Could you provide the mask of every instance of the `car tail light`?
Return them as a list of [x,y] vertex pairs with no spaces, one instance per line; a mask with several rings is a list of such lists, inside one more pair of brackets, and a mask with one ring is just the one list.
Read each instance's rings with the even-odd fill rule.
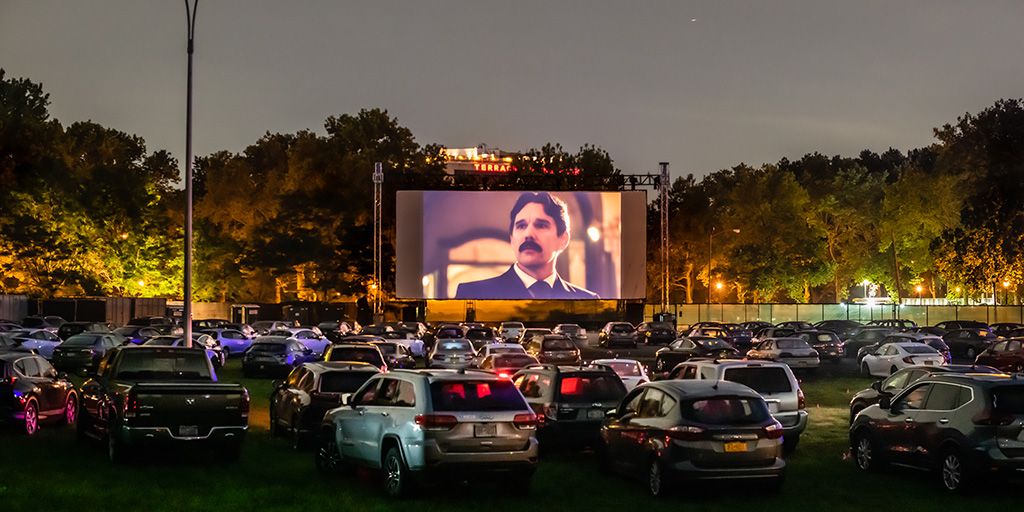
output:
[[694,426],[675,426],[666,430],[666,436],[669,438],[684,441],[696,441],[703,440],[708,438],[708,434],[706,430],[702,428]]
[[521,429],[533,429],[537,427],[539,421],[536,415],[532,414],[518,414],[514,417],[513,422],[514,426]]
[[901,359],[904,361],[902,362],[913,365],[914,363],[914,361],[913,356],[907,356]]
[[138,407],[138,403],[137,396],[131,392],[126,399],[124,416],[127,418],[132,418],[137,415]]
[[250,407],[250,400],[247,389],[243,393],[240,397],[239,409],[243,418],[248,418]]
[[798,395],[798,409],[805,409],[806,407],[806,402],[805,397],[802,391],[799,387],[797,391]]
[[497,374],[499,378],[505,379],[509,379],[511,378],[511,374],[507,372],[503,371]]
[[780,439],[783,435],[783,428],[779,422],[775,422],[772,424],[764,427],[764,434],[766,438],[771,439]]
[[425,414],[427,415],[417,415],[414,420],[416,424],[421,426],[426,430],[450,430],[458,423],[458,419],[455,416],[449,415]]

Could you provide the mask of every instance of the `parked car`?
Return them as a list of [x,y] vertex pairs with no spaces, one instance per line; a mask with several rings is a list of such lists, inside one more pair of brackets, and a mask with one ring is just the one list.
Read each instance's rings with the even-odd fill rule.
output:
[[115,329],[115,333],[119,334],[129,342],[136,344],[140,344],[150,337],[161,335],[160,330],[150,326],[133,326],[129,325]]
[[416,369],[416,362],[413,353],[403,344],[396,341],[385,341],[372,343],[379,349],[389,370],[400,369]]
[[601,365],[610,367],[619,377],[628,391],[642,384],[650,382],[645,366],[638,361],[633,359],[595,359],[589,364],[596,365]]
[[620,378],[611,368],[600,366],[587,366],[573,367],[550,365],[538,365],[522,369],[514,375],[513,381],[539,419],[538,437],[545,446],[576,446],[598,443],[601,424],[606,412],[616,407],[626,393],[626,389]]
[[925,344],[914,342],[895,342],[882,345],[876,352],[866,355],[861,362],[860,366],[862,373],[883,377],[888,376],[900,369],[910,366],[937,366],[945,364],[943,356],[935,349]]
[[897,331],[890,327],[880,326],[865,326],[856,332],[854,336],[844,341],[844,346],[846,357],[856,357],[860,349],[865,346],[875,344],[880,342],[887,336]]
[[199,319],[197,320],[192,320],[192,327],[193,331],[197,331],[207,329],[212,329],[217,328],[225,324],[232,323],[226,319]]
[[525,327],[522,322],[506,321],[508,322],[502,322],[499,326],[499,334],[506,342],[519,339],[522,331]]
[[66,322],[61,316],[49,315],[43,316],[33,315],[25,318],[20,322],[20,326],[25,329],[45,329],[53,333],[56,333],[60,326]]
[[541,337],[552,334],[551,329],[543,328],[527,328],[522,331],[517,342],[525,347],[533,338]]
[[797,330],[787,327],[778,327],[770,326],[768,327],[762,328],[754,332],[754,335],[751,340],[751,348],[759,344],[763,339],[774,338],[788,337],[795,333]]
[[676,339],[676,334],[675,329],[671,323],[667,322],[645,322],[637,325],[634,335],[634,340],[636,344],[668,344]]
[[778,323],[775,327],[782,328],[786,328],[791,329],[795,331],[807,331],[814,330],[814,326],[810,322],[792,320],[794,321],[786,321]]
[[117,327],[114,324],[106,322],[65,322],[57,329],[56,334],[61,340],[67,339],[71,336],[85,332],[100,332],[105,333],[114,332]]
[[529,342],[525,346],[527,354],[537,359],[540,363],[545,364],[576,365],[581,362],[580,350],[569,336],[554,334],[549,334],[542,337],[535,337]]
[[1024,372],[1024,347],[1022,338],[1012,338],[999,341],[994,343],[979,354],[975,360],[975,364],[992,366],[1002,371],[1016,373]]
[[384,492],[390,497],[401,497],[412,493],[415,483],[432,483],[442,475],[446,477],[487,476],[490,480],[501,482],[504,490],[517,494],[527,492],[538,462],[537,418],[511,382],[486,372],[433,370],[429,372],[400,370],[371,377],[347,403],[326,413],[322,423],[315,458],[316,467],[322,471],[334,471],[346,465],[359,465],[382,470]]
[[576,324],[557,324],[552,330],[552,334],[564,334],[572,338],[577,341],[581,341],[585,343],[587,340],[587,330]]
[[904,389],[909,385],[924,377],[936,374],[949,372],[971,374],[1003,374],[999,370],[991,366],[975,365],[947,365],[933,366],[910,366],[899,370],[884,379],[876,381],[869,388],[858,391],[850,401],[850,424],[860,410],[877,403],[883,397],[891,397]]
[[379,368],[367,363],[339,362],[317,362],[303,364],[292,371],[284,381],[274,381],[274,388],[270,395],[269,414],[269,428],[272,436],[280,436],[287,432],[291,433],[293,440],[293,448],[298,449],[305,447],[308,441],[315,439],[325,414],[329,410],[343,405],[343,396],[356,392],[370,377],[381,372]]
[[755,359],[782,362],[795,369],[816,369],[820,363],[818,352],[808,342],[796,337],[787,337],[783,338],[765,338],[745,355],[749,359]]
[[907,342],[915,342],[927,345],[941,353],[946,364],[952,362],[950,349],[940,337],[932,335],[907,331],[908,332],[899,332],[888,335],[879,342],[875,344],[862,347],[858,352],[857,356],[858,368],[866,355],[871,354],[877,354],[880,347],[888,343]]
[[251,327],[256,331],[257,335],[267,335],[270,331],[280,329],[287,329],[293,327],[297,327],[296,323],[292,321],[276,321],[265,320],[261,321],[252,322]]
[[827,331],[835,333],[841,340],[845,340],[853,336],[864,324],[851,320],[824,320],[813,324],[814,329],[820,331]]
[[989,326],[991,331],[998,336],[1003,337],[1014,337],[1009,335],[1009,333],[1024,330],[1024,323],[1012,322],[1001,322],[999,323],[994,323]]
[[751,330],[755,334],[760,330],[764,328],[774,327],[774,324],[766,321],[748,321],[740,323],[743,328]]
[[528,366],[539,364],[535,357],[522,353],[496,353],[487,356],[481,360],[477,367],[478,369],[494,373],[500,377],[510,379],[517,372],[521,369]]
[[918,327],[916,323],[910,320],[904,319],[882,319],[878,320],[874,320],[870,321],[865,325],[870,326],[876,326],[887,327],[899,331],[905,331],[915,327]]
[[48,359],[52,358],[54,348],[62,342],[61,338],[53,332],[42,328],[24,328],[19,330],[11,331],[4,333],[3,336],[9,339],[27,349],[32,350]]
[[608,322],[601,330],[598,337],[598,345],[601,347],[607,347],[622,346],[635,348],[638,344],[634,338],[634,326],[628,322]]
[[485,345],[502,343],[502,338],[490,327],[475,327],[467,330],[464,337],[470,341],[476,351]]
[[783,448],[788,452],[795,449],[808,423],[808,416],[804,394],[795,376],[789,366],[784,363],[763,361],[723,360],[709,361],[704,360],[681,363],[671,372],[670,379],[695,380],[726,381],[738,382],[753,389],[765,399],[772,415],[783,426]]
[[263,335],[256,338],[244,355],[242,363],[243,374],[247,377],[269,374],[274,375],[285,375],[289,373],[295,368],[306,362],[312,362],[317,359],[313,351],[297,340],[286,336],[279,336]]
[[760,395],[745,385],[731,382],[686,381],[676,380],[645,384],[626,395],[617,407],[608,413],[600,432],[601,442],[597,451],[600,465],[603,470],[646,479],[650,493],[657,497],[679,488],[680,481],[703,480],[769,481],[775,490],[783,484],[786,464],[782,457],[783,431],[781,424],[770,414],[768,405]]
[[222,324],[219,328],[228,329],[232,329],[237,330],[241,332],[247,337],[251,340],[260,334],[253,327],[246,323],[230,323],[228,324]]
[[[193,333],[193,338],[192,347],[203,349],[215,369],[223,367],[226,362],[226,357],[220,347],[210,336],[202,333]],[[177,347],[184,346],[183,341],[185,337],[181,335],[159,335],[147,339],[142,345],[145,346],[158,346]]]
[[302,327],[290,327],[292,328],[272,329],[268,335],[277,336],[286,336],[297,340],[304,345],[312,350],[315,355],[322,355],[327,347],[332,342],[323,336],[319,329]]
[[740,324],[732,323],[725,324],[728,333],[727,340],[739,351],[744,352],[752,348],[753,338],[753,330],[744,327]]
[[816,331],[797,331],[791,336],[803,340],[812,346],[818,353],[819,360],[829,360],[835,363],[839,363],[845,355],[845,350],[844,345],[840,338],[836,333],[829,331]]
[[206,334],[217,341],[222,348],[225,357],[229,357],[232,355],[241,355],[252,345],[252,339],[247,336],[244,332],[233,328],[219,327],[220,328],[204,329],[198,332]]
[[438,339],[431,353],[427,363],[427,368],[459,369],[467,367],[476,353],[468,339],[462,338],[455,339]]
[[320,330],[330,341],[335,342],[339,340],[342,337],[358,331],[359,327],[354,327],[353,324],[347,321],[342,321],[330,321],[320,322],[317,326]]
[[60,373],[44,358],[35,354],[24,352],[2,352],[0,356],[0,419],[18,426],[21,431],[30,435],[37,432],[41,423],[45,421],[59,421],[65,424],[73,424],[77,418],[78,408],[77,392],[73,383],[69,381],[66,375]]
[[502,343],[498,344],[486,345],[479,350],[469,364],[468,367],[473,368],[479,368],[479,365],[487,356],[508,354],[517,355],[527,355],[525,347],[521,345],[513,343]]
[[361,362],[370,364],[377,368],[382,372],[388,371],[388,367],[383,354],[376,344],[384,340],[367,343],[356,343],[350,342],[336,343],[329,346],[322,357],[324,361],[333,362]]
[[964,357],[970,360],[974,360],[981,352],[1000,339],[999,336],[986,329],[959,329],[951,330],[941,338],[948,345],[954,357]]
[[935,324],[935,326],[944,329],[948,332],[949,331],[960,329],[971,329],[992,330],[990,325],[984,322],[972,320],[952,320],[950,321],[945,321]]
[[674,341],[666,347],[657,350],[655,354],[655,371],[660,372],[669,371],[681,362],[694,358],[738,359],[742,356],[734,347],[721,338],[705,337],[683,337]]
[[55,368],[62,371],[89,370],[96,370],[107,351],[123,344],[113,333],[83,333],[71,337],[64,341],[54,348],[51,362]]
[[1019,474],[1024,468],[1024,450],[1019,449],[1020,424],[1024,419],[1024,381],[1010,376],[947,374],[924,377],[890,399],[885,398],[857,414],[850,429],[850,445],[852,457],[858,468],[865,470],[876,470],[890,463],[921,468],[935,472],[941,485],[948,491],[962,491],[978,487],[969,483],[980,478],[983,485],[992,486],[994,478]]

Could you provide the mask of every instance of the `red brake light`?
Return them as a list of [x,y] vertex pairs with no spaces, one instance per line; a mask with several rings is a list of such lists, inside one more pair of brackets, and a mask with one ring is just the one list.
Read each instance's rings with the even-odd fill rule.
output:
[[240,409],[242,418],[247,418],[249,413],[250,407],[250,400],[247,389],[243,393],[240,397],[239,409]]
[[137,413],[138,407],[138,403],[136,395],[130,393],[126,399],[125,411],[124,415],[127,418],[135,417]]
[[904,356],[906,357],[902,358],[903,362],[907,363],[908,364],[914,364],[913,357],[911,356]]
[[765,427],[764,430],[765,437],[769,439],[780,439],[783,435],[783,428],[780,423],[774,421],[774,423]]
[[707,431],[702,428],[694,426],[675,426],[666,430],[666,434],[668,438],[686,441],[697,441],[707,439]]
[[532,414],[518,414],[513,418],[513,423],[517,428],[524,429],[532,429],[537,427],[539,421],[536,415]]
[[426,414],[428,415],[417,415],[414,420],[416,424],[421,426],[426,430],[450,430],[458,423],[458,419],[454,416],[448,415]]
[[805,397],[801,389],[798,388],[798,408],[801,409],[805,409],[806,407],[806,402]]

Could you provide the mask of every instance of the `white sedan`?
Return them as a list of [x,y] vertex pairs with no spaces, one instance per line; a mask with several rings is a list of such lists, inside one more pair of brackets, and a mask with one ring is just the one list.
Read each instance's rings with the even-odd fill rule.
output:
[[639,385],[650,381],[645,368],[640,362],[630,359],[596,359],[590,364],[610,366],[620,378],[628,391]]
[[930,346],[921,343],[911,342],[895,342],[882,345],[875,353],[866,355],[861,362],[861,372],[875,376],[886,377],[897,371],[906,367],[918,365],[923,366],[938,366],[946,364],[942,354]]
[[479,350],[468,367],[474,368],[478,368],[480,363],[488,356],[503,354],[513,354],[526,355],[527,353],[524,346],[514,343],[500,343],[485,345]]

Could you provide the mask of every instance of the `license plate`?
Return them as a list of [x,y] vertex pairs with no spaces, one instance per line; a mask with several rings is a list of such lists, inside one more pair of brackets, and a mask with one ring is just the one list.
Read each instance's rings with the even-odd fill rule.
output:
[[926,366],[931,365],[933,365],[934,362],[930,360],[926,360],[925,363]]
[[738,442],[729,442],[725,443],[724,448],[726,452],[746,452],[746,443],[741,441]]
[[588,419],[600,419],[605,417],[605,412],[600,409],[592,409],[588,411]]
[[496,425],[488,423],[489,424],[478,424],[474,425],[474,437],[496,437]]
[[198,426],[192,425],[184,425],[179,427],[179,436],[192,437],[198,436]]

